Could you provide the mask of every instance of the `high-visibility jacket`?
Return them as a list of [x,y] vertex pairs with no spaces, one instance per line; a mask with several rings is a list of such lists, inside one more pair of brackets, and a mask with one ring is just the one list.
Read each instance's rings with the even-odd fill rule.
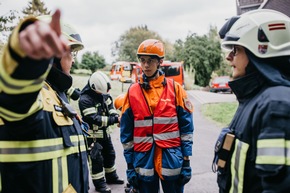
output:
[[[30,23],[35,19],[30,19],[16,27],[11,36],[7,45],[4,49],[0,64],[0,116],[6,124],[0,128],[0,168],[1,178],[0,185],[1,193],[18,193],[22,192],[37,193],[61,193],[65,191],[71,192],[74,190],[79,193],[88,193],[88,173],[86,147],[80,123],[77,119],[68,117],[63,114],[63,107],[60,98],[67,102],[64,92],[57,90],[53,85],[51,86],[44,81],[51,69],[50,60],[34,60],[26,57],[24,52],[20,48],[18,42],[20,29]],[[15,182],[16,186],[12,185]]]
[[[133,112],[134,118],[134,151],[139,152],[146,152],[152,148],[153,141],[161,148],[171,148],[180,146],[180,137],[176,107],[175,94],[174,90],[173,81],[169,79],[165,88],[162,94],[153,114],[150,111],[145,98],[139,96],[143,96],[142,90],[139,84],[135,84],[131,86],[129,93],[129,99],[132,104],[139,104],[138,106],[134,105],[131,107]],[[161,102],[165,101],[166,105]]]
[[290,132],[289,128],[290,122],[290,87],[286,86],[270,85],[268,81],[259,73],[254,73],[228,83],[239,100],[239,106],[229,127],[234,133],[235,137],[234,150],[230,161],[229,169],[229,173],[218,173],[218,183],[221,193],[246,193],[269,192],[282,193],[290,191],[290,164],[289,160],[290,138]]
[[[139,88],[142,82],[133,84],[129,89],[122,108],[122,113],[120,126],[121,132],[121,141],[123,145],[125,158],[128,165],[132,164],[140,180],[154,181],[155,165],[154,155],[156,148],[161,148],[161,175],[164,180],[177,179],[180,173],[184,156],[192,156],[192,151],[193,121],[192,114],[193,108],[182,86],[177,83],[165,78],[164,75],[160,75],[157,79],[149,81],[150,89]],[[168,134],[161,130],[166,128]],[[137,131],[141,127],[141,132]]]

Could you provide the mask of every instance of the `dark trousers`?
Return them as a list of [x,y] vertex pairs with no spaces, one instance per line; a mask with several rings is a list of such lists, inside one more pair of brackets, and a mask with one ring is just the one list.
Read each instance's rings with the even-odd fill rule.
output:
[[[106,137],[108,138],[103,139],[97,138],[96,144],[97,142],[101,148],[100,147],[99,152],[97,155],[96,159],[92,159],[92,174],[96,174],[102,172],[103,170],[103,168],[110,168],[114,166],[115,164],[115,160],[116,156],[114,148],[110,136]],[[90,147],[92,143],[94,143],[92,138],[88,138],[88,144]]]
[[159,193],[160,185],[159,187],[159,182],[161,182],[161,185],[164,193],[183,193],[184,186],[181,186],[178,182],[178,180],[160,180],[157,174],[156,176],[155,174],[154,181],[149,182],[140,180],[139,183],[139,189],[140,193]]

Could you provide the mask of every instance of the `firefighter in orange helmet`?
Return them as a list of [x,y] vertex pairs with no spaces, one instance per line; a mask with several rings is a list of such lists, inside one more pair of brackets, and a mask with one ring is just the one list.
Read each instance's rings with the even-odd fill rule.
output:
[[116,109],[116,110],[120,110],[121,111],[125,97],[125,93],[124,95],[123,93],[119,95],[115,98],[114,103],[114,105]]
[[168,193],[183,192],[184,186],[191,178],[191,170],[189,158],[192,154],[193,120],[192,115],[193,107],[187,96],[187,94],[180,84],[176,83],[171,79],[167,79],[164,74],[159,68],[164,59],[165,53],[164,47],[161,41],[154,39],[149,39],[142,42],[137,51],[137,56],[141,64],[143,74],[139,82],[131,85],[126,94],[122,109],[122,113],[120,125],[121,133],[121,139],[124,149],[124,156],[127,163],[127,177],[128,181],[133,188],[139,190],[140,193],[155,193],[159,192],[159,182],[160,180],[164,193]]

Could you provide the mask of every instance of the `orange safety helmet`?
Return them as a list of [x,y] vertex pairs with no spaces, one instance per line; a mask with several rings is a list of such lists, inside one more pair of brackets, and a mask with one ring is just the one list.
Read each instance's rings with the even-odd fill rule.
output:
[[117,110],[121,110],[125,99],[125,94],[121,94],[117,96],[114,101],[114,105]]
[[144,41],[139,45],[137,52],[137,56],[140,57],[141,55],[156,56],[161,59],[163,59],[165,54],[165,52],[163,44],[161,41],[154,39],[148,39]]

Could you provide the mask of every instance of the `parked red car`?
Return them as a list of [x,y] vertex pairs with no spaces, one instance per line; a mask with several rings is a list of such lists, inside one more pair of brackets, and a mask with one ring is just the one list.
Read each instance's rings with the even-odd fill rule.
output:
[[228,84],[229,81],[231,80],[229,76],[218,76],[220,77],[216,77],[211,81],[210,86],[210,92],[216,92],[214,93],[221,92],[228,92],[232,93],[232,91]]

